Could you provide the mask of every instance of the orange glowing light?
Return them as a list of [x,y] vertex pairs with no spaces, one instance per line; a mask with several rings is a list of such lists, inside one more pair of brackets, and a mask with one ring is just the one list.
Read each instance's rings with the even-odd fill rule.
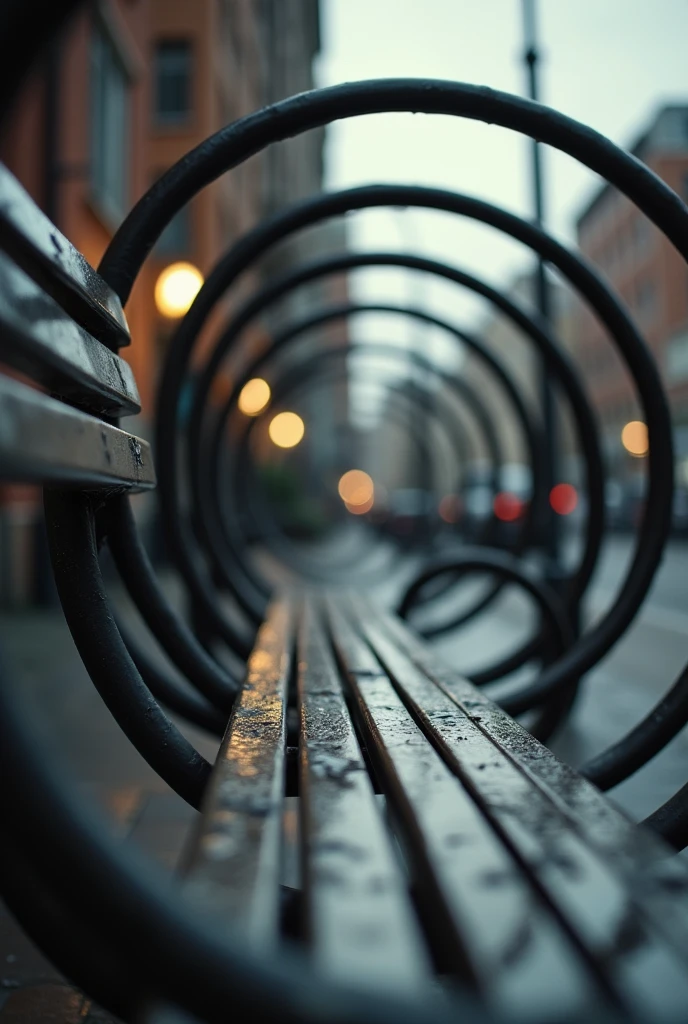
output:
[[260,378],[253,378],[245,384],[240,393],[238,400],[238,406],[240,411],[246,415],[251,416],[256,416],[266,407],[270,400],[271,394],[271,390],[266,381]]
[[182,261],[169,265],[159,274],[155,285],[154,296],[157,309],[163,316],[173,319],[180,318],[188,311],[203,283],[203,276],[196,266],[190,263]]
[[374,502],[374,484],[372,479],[366,472],[356,469],[352,469],[343,474],[338,483],[338,492],[340,497],[349,510],[364,506],[368,506],[363,510],[367,512]]
[[305,434],[305,426],[302,418],[293,412],[286,411],[276,415],[270,422],[268,430],[270,438],[275,445],[285,449],[294,447],[299,444]]
[[577,506],[578,502],[578,495],[574,486],[567,483],[559,483],[552,488],[550,492],[549,499],[551,508],[558,514],[563,516],[571,514]]
[[630,421],[624,427],[621,433],[621,439],[623,447],[634,457],[644,457],[648,454],[649,448],[648,432],[646,424],[641,421]]
[[523,514],[525,506],[524,502],[514,494],[509,492],[499,492],[495,497],[493,503],[493,508],[495,516],[502,522],[512,522],[518,520]]
[[367,501],[359,504],[352,504],[344,502],[346,510],[353,515],[362,515],[368,512],[372,509],[374,502],[374,497],[372,494]]

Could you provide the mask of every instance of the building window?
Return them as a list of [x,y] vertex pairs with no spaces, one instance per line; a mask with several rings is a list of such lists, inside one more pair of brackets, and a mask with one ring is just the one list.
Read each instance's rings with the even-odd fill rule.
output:
[[160,125],[178,125],[188,122],[191,112],[191,43],[187,40],[157,42],[155,50],[155,104],[154,115],[156,123]]
[[124,66],[113,43],[102,24],[96,20],[94,24],[91,45],[91,185],[95,200],[109,218],[117,223],[124,217],[128,203],[128,154],[129,82]]

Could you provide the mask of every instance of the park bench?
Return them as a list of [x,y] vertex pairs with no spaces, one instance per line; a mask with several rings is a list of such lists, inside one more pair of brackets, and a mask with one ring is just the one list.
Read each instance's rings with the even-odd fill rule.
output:
[[[130,740],[177,793],[198,809],[179,878],[169,879],[132,849],[115,840],[93,810],[81,804],[45,751],[37,751],[28,716],[4,666],[0,689],[1,804],[5,829],[0,845],[0,885],[9,907],[58,967],[112,1011],[131,1021],[279,1021],[285,1024],[476,1021],[684,1021],[688,1002],[688,872],[669,846],[683,846],[682,797],[639,828],[600,791],[651,757],[683,724],[682,681],[627,741],[583,775],[560,761],[512,716],[534,707],[544,735],[569,707],[578,679],[604,651],[568,635],[556,597],[505,554],[474,554],[427,569],[399,605],[403,617],[433,581],[474,568],[524,585],[542,603],[569,674],[547,664],[528,695],[499,706],[439,658],[421,636],[362,589],[305,583],[264,595],[244,560],[236,518],[220,527],[208,460],[194,484],[211,511],[193,526],[212,546],[223,587],[213,592],[194,555],[174,496],[177,459],[168,437],[194,334],[230,279],[272,240],[318,216],[401,199],[393,188],[322,197],[255,230],[202,293],[172,346],[159,397],[157,464],[172,555],[209,626],[246,662],[239,678],[213,658],[165,599],[136,534],[126,495],[156,485],[150,446],[118,425],[139,408],[135,381],[118,350],[130,341],[122,307],[141,260],[175,210],[165,191],[171,181],[177,206],[210,177],[190,160],[153,188],[150,200],[127,220],[97,274],[2,167],[0,177],[0,471],[3,480],[42,483],[54,575],[69,627],[94,684]],[[441,109],[443,103],[488,105],[468,115],[502,117],[503,96],[447,84],[384,83],[315,93],[249,119],[198,155],[218,173],[260,146],[329,118],[374,109]],[[148,626],[195,688],[179,686],[151,661],[144,646],[115,625],[97,559],[104,542]],[[609,146],[610,179],[625,185],[677,242],[684,240],[688,213]],[[215,764],[210,766],[161,708],[161,704],[223,738]],[[661,540],[647,539],[663,520],[666,492],[654,481],[643,544],[649,561],[661,554]],[[267,286],[243,321],[281,291],[321,272],[322,264]],[[256,628],[240,630],[220,614],[229,592]],[[652,573],[643,563],[627,593],[642,597]],[[524,130],[541,114],[514,100]],[[598,286],[575,269],[576,281],[604,306]],[[654,437],[663,429],[661,402],[648,415]],[[220,458],[221,414],[207,459]],[[563,120],[554,116],[551,142],[561,138]],[[197,384],[200,403],[213,368]],[[435,192],[418,203],[449,202]]]
[[[390,998],[390,1013],[415,1011],[417,1020],[449,1019],[465,994],[477,1019],[550,1020],[626,1019],[679,1020],[688,999],[688,875],[651,832],[637,828],[589,782],[562,763],[515,721],[444,663],[400,620],[355,592],[305,590],[275,596],[255,640],[215,766],[204,787],[201,813],[187,852],[178,899],[238,936],[258,962],[277,957],[284,942],[304,947],[310,979],[360,993],[360,1011],[367,1020],[365,994],[372,996],[371,1020]],[[130,340],[118,299],[3,169],[0,173],[0,341],[3,363],[17,373],[2,376],[2,477],[73,489],[73,495],[97,504],[122,491],[148,489],[156,483],[148,444],[107,421],[138,410],[136,387],[128,365],[104,343],[109,339]],[[336,1002],[322,1007],[322,1019],[343,1019]],[[284,843],[292,844],[292,874],[285,879]],[[292,749],[298,748],[298,764],[287,766]],[[86,970],[76,980],[93,985]],[[116,697],[105,695],[118,715]]]

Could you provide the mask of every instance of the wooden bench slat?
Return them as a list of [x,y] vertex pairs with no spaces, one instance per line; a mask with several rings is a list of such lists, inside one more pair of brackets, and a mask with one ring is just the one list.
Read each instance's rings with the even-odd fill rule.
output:
[[204,799],[200,824],[189,856],[185,893],[203,908],[219,916],[229,928],[238,929],[247,941],[263,950],[276,942],[279,936],[281,836],[285,791],[286,713],[293,644],[292,610],[285,600],[272,603],[248,662],[245,684],[236,701]]
[[80,253],[53,224],[34,202],[6,167],[0,163],[0,249],[4,250],[82,326],[98,339],[119,348],[130,344],[129,330],[119,298]]
[[0,479],[8,481],[72,485],[87,488],[125,488],[133,490],[145,490],[155,486],[155,475],[150,447],[147,442],[48,396],[18,381],[0,374]]
[[437,923],[445,918],[444,948],[453,943],[453,962],[459,971],[463,960],[487,1000],[518,1018],[535,1019],[551,1011],[583,1015],[604,999],[587,964],[473,799],[472,795],[451,772],[409,714],[377,658],[336,604],[330,602],[329,610],[335,647],[360,708],[362,727],[404,827],[415,858],[421,869],[419,875],[434,879],[436,891],[423,894]]
[[412,992],[429,983],[431,968],[422,935],[410,903],[408,888],[386,830],[346,704],[338,671],[311,601],[306,601],[298,636],[298,687],[300,722],[300,789],[304,877],[304,910],[307,936],[316,963],[328,976],[357,985]]
[[621,878],[594,849],[587,845],[541,788],[536,787],[502,748],[480,728],[480,723],[460,712],[458,705],[428,677],[395,645],[369,614],[359,615],[351,604],[358,625],[413,710],[415,716],[474,793],[548,897],[613,981],[620,1001],[648,1016],[677,1013],[688,1000],[688,963],[656,931]]
[[98,412],[132,414],[140,411],[139,395],[131,369],[126,362],[86,332],[44,291],[9,259],[4,253],[0,252],[0,361],[22,372],[47,388],[50,392],[75,404]]
[[400,649],[405,651],[415,664],[451,696],[468,717],[479,724],[480,729],[496,741],[569,820],[578,833],[623,877],[630,892],[657,927],[683,956],[688,949],[688,871],[684,862],[672,856],[651,831],[639,828],[599,790],[573,768],[560,760],[489,698],[448,665],[396,617],[380,610],[374,611],[361,601]]

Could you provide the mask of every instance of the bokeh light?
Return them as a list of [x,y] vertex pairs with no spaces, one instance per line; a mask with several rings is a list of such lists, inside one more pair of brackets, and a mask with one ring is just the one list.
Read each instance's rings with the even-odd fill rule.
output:
[[357,515],[362,515],[368,512],[372,509],[374,502],[374,495],[371,495],[367,501],[359,504],[352,504],[345,502],[345,507],[350,514]]
[[576,509],[578,502],[578,495],[575,487],[568,483],[559,483],[551,489],[549,497],[551,507],[557,514],[565,516],[570,514]]
[[647,455],[649,450],[648,430],[646,424],[641,421],[635,420],[627,423],[624,427],[621,433],[621,439],[623,447],[634,457],[643,457]]
[[495,516],[502,522],[512,522],[518,520],[523,515],[525,508],[525,503],[516,495],[510,492],[500,492],[494,497],[493,508]]
[[301,417],[294,412],[286,411],[278,414],[271,420],[268,430],[270,438],[276,446],[287,449],[292,448],[299,444],[305,434],[305,424]]
[[180,318],[188,311],[203,283],[203,275],[193,264],[186,262],[177,262],[166,267],[159,275],[155,285],[154,296],[157,309],[164,316],[170,318]]
[[362,470],[352,469],[343,474],[338,483],[338,493],[350,512],[354,508],[368,505],[366,511],[371,508],[374,500],[374,484],[371,476]]
[[248,416],[256,416],[268,405],[271,395],[271,390],[267,382],[260,378],[253,378],[245,384],[240,393],[238,401],[238,406],[241,412]]

